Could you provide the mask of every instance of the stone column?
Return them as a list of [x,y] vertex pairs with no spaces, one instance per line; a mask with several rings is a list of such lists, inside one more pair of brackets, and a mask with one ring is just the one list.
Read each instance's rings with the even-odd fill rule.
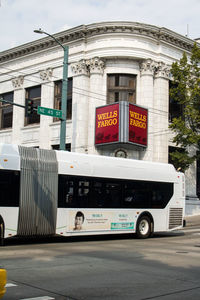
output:
[[90,94],[89,101],[88,122],[88,153],[93,154],[97,154],[98,152],[96,148],[95,147],[95,117],[96,107],[105,105],[106,104],[106,100],[105,91],[103,90],[104,84],[103,85],[104,77],[103,78],[104,70],[104,65],[105,67],[104,61],[97,57],[91,59],[87,62],[90,69]]
[[155,118],[153,107],[153,102],[154,90],[153,86],[154,82],[153,83],[154,79],[155,62],[151,59],[147,59],[147,60],[141,63],[140,66],[140,83],[141,97],[139,105],[143,106],[148,109],[148,144],[146,149],[140,153],[140,158],[144,160],[152,161],[153,159],[154,145],[153,136],[152,132],[154,132],[154,116]]
[[[20,144],[22,143],[22,139],[21,130],[24,126],[25,113],[25,109],[17,106],[13,105],[13,113],[12,132],[12,143],[15,144]],[[25,90],[23,86],[24,84],[24,78],[23,76],[19,76],[11,80],[14,88],[14,103],[20,104],[21,105],[25,105]]]
[[[53,74],[53,70],[51,69],[47,69],[45,70],[41,70],[39,74],[42,81],[41,88],[41,102],[40,106],[51,108],[54,108],[54,86],[52,81],[51,83],[51,79]],[[43,149],[51,149],[51,144],[50,129],[49,125],[53,122],[53,117],[42,115],[40,115],[40,130],[39,143],[39,147]]]
[[73,85],[72,108],[72,138],[71,149],[73,152],[77,152],[88,153],[88,113],[89,107],[88,109],[89,93],[89,72],[88,65],[85,59],[71,65],[73,74]]
[[153,160],[157,162],[161,162],[168,163],[168,143],[169,131],[168,124],[169,102],[169,80],[170,66],[169,66],[162,62],[158,62],[155,69],[154,92],[154,110],[153,108],[154,116],[154,134],[153,132],[154,147]]

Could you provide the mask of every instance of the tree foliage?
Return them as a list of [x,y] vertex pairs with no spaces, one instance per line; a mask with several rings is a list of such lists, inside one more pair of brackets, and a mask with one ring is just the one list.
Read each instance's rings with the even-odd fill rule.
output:
[[[180,168],[184,172],[196,159],[200,159],[200,49],[195,42],[189,60],[185,52],[179,62],[172,63],[171,73],[173,77],[172,87],[170,90],[170,97],[179,103],[182,107],[183,113],[178,118],[174,118],[172,122],[169,127],[171,128],[175,135],[174,134],[173,142],[178,146],[182,148],[182,151],[176,151],[170,154],[175,167]],[[190,151],[191,147],[194,151]]]

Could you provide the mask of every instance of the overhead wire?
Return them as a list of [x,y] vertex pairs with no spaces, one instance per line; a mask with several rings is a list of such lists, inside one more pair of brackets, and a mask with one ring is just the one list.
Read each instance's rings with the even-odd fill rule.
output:
[[[95,91],[88,90],[81,88],[77,87],[73,85],[73,93],[74,93],[81,96],[86,96],[89,98],[95,99],[101,101],[105,104],[106,100],[106,94],[102,94]],[[16,73],[17,74],[26,76],[30,76],[37,79],[34,80],[34,79],[27,78],[26,80],[35,84],[40,85],[41,85],[41,81],[42,80],[38,81],[38,76],[28,73],[30,74],[28,74],[24,72],[17,70],[19,71],[16,71],[12,69],[7,67],[4,67],[2,68]],[[157,108],[149,107],[148,108],[149,112],[160,116],[169,115],[169,112]],[[9,74],[6,74],[2,72],[0,72],[0,74],[5,75],[3,76],[8,76],[13,79],[13,75]],[[54,88],[54,86],[52,86],[52,82],[46,82],[44,83],[50,87],[50,88]],[[52,77],[56,79],[57,82],[57,80],[61,80],[63,79],[52,74]],[[53,65],[53,67],[51,63],[51,68],[60,67],[62,66],[59,64]],[[30,73],[30,70],[34,70],[35,74],[37,72],[38,74],[38,70],[36,69],[29,69],[29,71]],[[157,134],[152,132],[148,134]],[[87,94],[83,94],[84,91]],[[44,67],[47,69],[47,66]],[[99,98],[99,96],[101,97],[103,98]]]
[[[73,89],[79,90],[87,93],[87,95],[76,92],[75,93],[80,95],[89,97],[89,98],[93,97],[92,98],[102,101],[106,101],[106,95],[101,94],[94,91],[90,91],[85,89],[74,86],[73,85]],[[152,114],[153,113],[158,115],[160,113],[156,113],[158,112],[166,114],[169,114],[168,111],[166,111],[156,108],[148,107],[149,110],[152,110]],[[100,99],[100,98],[88,95],[88,93],[89,93],[97,95],[102,97],[105,99]],[[32,82],[39,84],[41,84],[41,81],[36,81],[29,79],[26,80]],[[44,83],[47,85],[49,84],[49,87],[53,88],[52,83],[53,82]],[[59,77],[56,77],[55,75],[52,75],[52,77],[58,80],[63,80]],[[28,75],[27,74],[20,71],[18,72],[22,74],[24,75]],[[39,78],[31,74],[31,76],[36,78],[37,79]],[[5,68],[7,69],[11,71],[13,70],[9,68]],[[10,75],[8,76],[12,77],[14,76]],[[0,74],[3,74],[1,71]]]
[[[105,97],[105,99],[95,98],[96,99],[104,101],[106,100],[106,95],[104,95],[100,93],[93,91],[88,90],[74,86],[72,87],[78,90],[85,91],[86,93],[90,93],[101,96],[101,97]],[[148,109],[150,109],[158,111],[162,113],[168,114],[168,111],[166,111],[156,108],[148,107]],[[21,71],[17,71],[17,73],[19,73],[25,76],[29,76],[28,75],[36,78],[37,80],[38,78],[38,77],[33,75],[27,74]],[[36,83],[41,85],[41,81],[36,81],[29,79],[25,79],[28,81]],[[61,80],[63,79],[54,75],[51,76],[57,80]],[[44,84],[48,85],[49,83],[49,87],[53,88],[52,83],[53,82],[48,82]],[[6,67],[3,68],[14,72],[16,72],[13,69]],[[13,75],[11,75],[7,74],[7,76],[13,77]],[[4,73],[0,72],[0,74],[6,75]],[[53,68],[56,67],[51,65],[52,69]],[[38,72],[38,70],[36,70],[37,74]],[[59,65],[60,67],[63,65]],[[31,70],[30,68],[29,70]],[[33,70],[35,71],[35,69]],[[86,96],[85,94],[84,96]],[[89,97],[91,97],[90,95]]]

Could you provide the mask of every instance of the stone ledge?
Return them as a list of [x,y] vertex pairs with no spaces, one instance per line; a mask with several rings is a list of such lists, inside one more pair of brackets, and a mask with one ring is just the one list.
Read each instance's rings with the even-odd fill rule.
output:
[[[164,42],[169,44],[174,45],[182,49],[187,51],[191,51],[194,41],[184,36],[163,27],[159,27],[152,25],[134,22],[125,22],[104,22],[78,26],[58,33],[54,34],[54,37],[62,44],[68,44],[74,41],[80,40],[84,40],[87,38],[100,35],[113,34],[113,35],[122,33],[123,34],[127,34],[135,36],[144,36],[147,38],[151,38],[158,42]],[[4,51],[0,53],[0,62],[4,62],[18,58],[41,51],[50,48],[59,47],[57,43],[53,39],[49,37],[44,37],[44,38]]]

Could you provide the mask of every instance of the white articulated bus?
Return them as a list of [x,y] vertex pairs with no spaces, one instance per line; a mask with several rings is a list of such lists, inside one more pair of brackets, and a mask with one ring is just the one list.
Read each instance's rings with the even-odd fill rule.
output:
[[73,153],[63,151],[45,150],[25,147],[9,144],[0,144],[0,237],[2,245],[4,238],[16,235],[21,236],[53,235],[57,234],[65,236],[82,235],[124,233],[136,233],[139,238],[147,238],[154,232],[168,231],[181,228],[183,224],[183,220],[185,204],[184,175],[176,171],[172,165],[119,158]]

